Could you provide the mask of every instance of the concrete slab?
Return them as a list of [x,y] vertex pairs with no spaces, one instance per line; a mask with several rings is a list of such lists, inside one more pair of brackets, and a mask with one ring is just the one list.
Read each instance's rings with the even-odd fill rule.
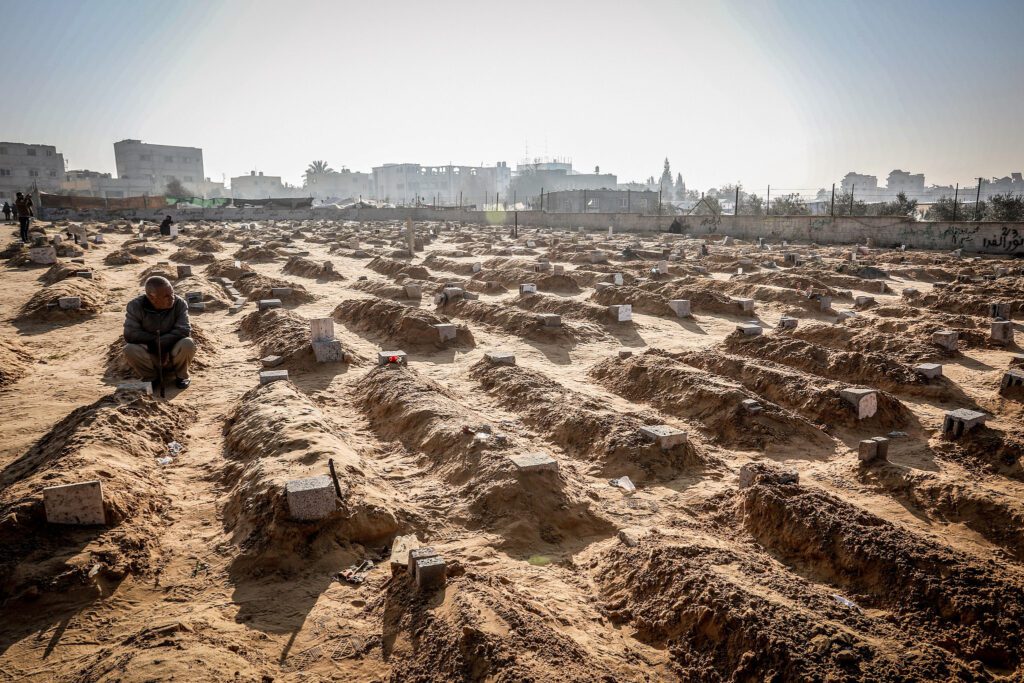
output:
[[138,380],[120,382],[116,389],[116,393],[131,393],[136,392],[143,393],[147,395],[152,395],[152,383],[148,381]]
[[691,305],[689,300],[670,300],[668,304],[673,313],[678,317],[691,317]]
[[390,365],[392,364],[406,366],[408,365],[406,352],[399,350],[393,351],[382,351],[378,352],[377,359],[379,367]]
[[265,368],[271,368],[276,367],[283,362],[283,357],[276,355],[269,355],[261,359],[262,366]]
[[77,310],[81,308],[81,297],[60,297],[58,300],[58,307],[63,310]]
[[943,372],[943,367],[941,364],[931,363],[924,363],[916,365],[913,369],[916,373],[928,379],[932,379],[942,376]]
[[282,300],[274,298],[276,299],[266,299],[258,301],[258,307],[259,311],[283,307],[282,306]]
[[440,341],[443,342],[455,340],[457,335],[457,327],[453,324],[437,324],[433,326],[438,332]]
[[262,386],[276,381],[288,381],[288,370],[266,370],[259,373],[259,381]]
[[334,319],[327,317],[323,318],[310,319],[310,337],[311,341],[324,341],[333,340],[335,336]]
[[415,582],[419,590],[435,590],[444,586],[446,582],[446,564],[442,557],[436,556],[417,559],[415,567]]
[[289,513],[292,519],[302,521],[307,521],[324,519],[334,512],[337,506],[335,489],[332,478],[327,475],[318,476],[288,481],[285,488]]
[[872,417],[877,411],[878,399],[877,390],[866,388],[851,388],[842,390],[839,395],[856,410],[858,420]]
[[390,564],[392,575],[407,572],[409,568],[409,554],[412,549],[419,547],[420,543],[415,533],[410,535],[396,536],[392,544],[390,560]]
[[102,483],[98,480],[48,487],[43,489],[44,508],[47,522],[53,524],[86,525],[102,525],[106,523],[104,509]]
[[345,361],[345,354],[340,340],[330,339],[328,340],[318,340],[311,343],[317,363],[341,362]]
[[508,456],[509,460],[514,464],[518,471],[524,472],[547,471],[558,471],[558,462],[545,452],[534,452],[536,453],[518,454],[513,454]]
[[561,326],[561,316],[557,314],[544,313],[536,314],[536,318],[545,328],[556,328]]
[[493,351],[485,353],[486,360],[492,364],[497,365],[516,365],[516,360],[515,356],[512,352],[504,351]]
[[641,427],[639,431],[642,436],[648,440],[656,443],[661,448],[666,450],[686,442],[687,438],[685,432],[668,425],[650,425]]

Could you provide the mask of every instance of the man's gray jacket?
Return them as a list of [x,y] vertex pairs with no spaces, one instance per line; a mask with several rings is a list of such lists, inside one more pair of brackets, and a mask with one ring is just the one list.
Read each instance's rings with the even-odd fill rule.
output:
[[128,302],[123,332],[125,341],[129,343],[145,345],[151,353],[157,353],[157,341],[159,337],[161,350],[165,353],[169,353],[177,342],[186,337],[191,336],[191,327],[188,312],[188,306],[185,300],[176,295],[174,304],[170,309],[162,310],[156,309],[144,294]]

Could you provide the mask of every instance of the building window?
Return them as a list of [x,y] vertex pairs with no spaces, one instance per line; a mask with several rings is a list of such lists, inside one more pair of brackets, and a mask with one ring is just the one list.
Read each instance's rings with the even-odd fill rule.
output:
[[38,170],[34,169],[30,169],[29,172],[29,176],[32,177],[37,177],[40,175],[39,174]]
[[6,177],[12,175],[11,170],[9,169],[0,168],[0,176]]
[[46,152],[46,156],[51,157],[49,156],[53,156],[53,151],[51,150],[47,150]]
[[627,198],[619,198],[618,202],[619,208],[627,208]]
[[30,156],[36,156],[36,149],[32,148],[28,148],[30,149],[27,149],[27,155]]
[[54,178],[56,177],[56,171],[52,171],[52,169],[49,173],[49,177]]

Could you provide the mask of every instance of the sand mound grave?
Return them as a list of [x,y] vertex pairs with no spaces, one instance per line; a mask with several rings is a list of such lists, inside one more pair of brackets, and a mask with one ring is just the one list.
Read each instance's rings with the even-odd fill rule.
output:
[[[423,309],[409,307],[387,299],[372,298],[359,300],[355,299],[344,301],[335,308],[331,314],[334,319],[356,329],[371,332],[402,348],[429,345],[444,346],[439,330],[434,326],[445,324],[453,324],[449,318],[437,315]],[[472,332],[464,325],[457,325],[454,342],[458,344],[472,346],[474,342]]]

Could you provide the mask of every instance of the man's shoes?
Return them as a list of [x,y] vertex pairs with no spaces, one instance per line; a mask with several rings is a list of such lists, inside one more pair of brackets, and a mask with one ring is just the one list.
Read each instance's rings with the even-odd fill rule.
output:
[[176,378],[176,384],[177,388],[182,389],[187,389],[190,385],[190,378]]

